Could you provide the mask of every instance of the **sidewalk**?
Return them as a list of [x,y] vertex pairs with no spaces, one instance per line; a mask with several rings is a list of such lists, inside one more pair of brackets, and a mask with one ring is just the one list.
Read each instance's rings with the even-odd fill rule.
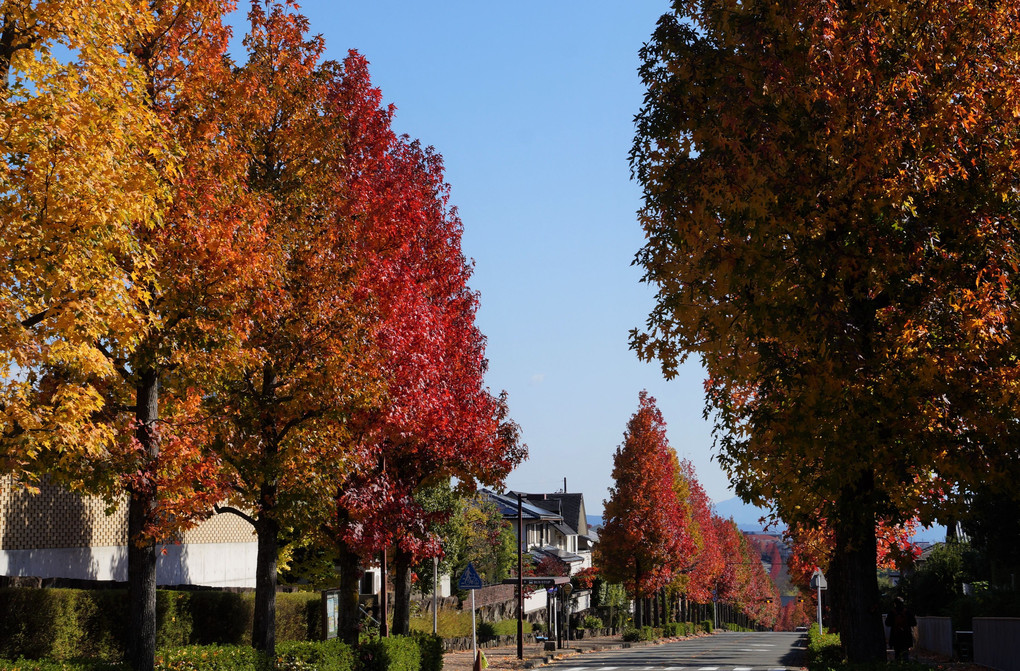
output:
[[[588,638],[563,642],[563,649],[545,652],[543,643],[526,643],[523,647],[523,660],[517,659],[517,645],[496,647],[483,650],[490,668],[502,671],[524,669],[542,665],[553,658],[561,658],[601,650],[623,648],[622,635],[604,637]],[[473,651],[453,651],[444,655],[444,671],[470,671],[473,667]],[[627,643],[634,647],[655,644],[646,642]],[[659,643],[674,639],[662,639]]]

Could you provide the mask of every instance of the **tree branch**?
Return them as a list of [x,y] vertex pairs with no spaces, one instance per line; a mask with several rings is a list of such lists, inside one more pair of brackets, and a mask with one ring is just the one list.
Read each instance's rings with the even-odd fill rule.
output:
[[240,517],[255,527],[257,526],[257,522],[253,517],[234,507],[230,506],[224,506],[214,505],[213,509],[216,514],[231,513]]
[[26,319],[21,321],[21,325],[25,328],[28,329],[33,327],[45,319],[51,309],[47,308],[40,312]]

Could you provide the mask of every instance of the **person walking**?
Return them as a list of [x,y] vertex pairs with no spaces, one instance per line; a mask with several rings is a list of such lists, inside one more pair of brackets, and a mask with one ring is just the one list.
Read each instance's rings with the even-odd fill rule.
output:
[[908,651],[914,645],[913,630],[917,623],[915,617],[911,611],[907,610],[902,597],[896,597],[894,601],[893,610],[886,618],[886,626],[890,628],[889,643],[894,651],[895,660],[909,661]]

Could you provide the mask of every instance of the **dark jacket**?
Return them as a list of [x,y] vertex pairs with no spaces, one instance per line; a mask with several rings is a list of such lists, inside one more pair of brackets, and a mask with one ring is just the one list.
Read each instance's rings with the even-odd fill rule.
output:
[[901,607],[893,610],[886,618],[886,624],[890,629],[889,640],[890,646],[894,649],[905,649],[913,647],[913,629],[916,625],[916,619],[912,612]]

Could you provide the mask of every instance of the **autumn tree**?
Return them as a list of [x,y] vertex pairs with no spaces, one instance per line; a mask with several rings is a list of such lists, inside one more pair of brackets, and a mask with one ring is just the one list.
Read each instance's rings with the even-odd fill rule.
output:
[[758,624],[770,627],[777,621],[780,610],[779,604],[780,596],[775,584],[769,577],[761,560],[760,552],[732,520],[713,516],[713,522],[721,553],[725,560],[721,571],[717,576],[715,586],[716,597],[719,602],[725,603]]
[[[448,187],[443,181],[442,160],[433,149],[423,149],[419,143],[397,139],[386,154],[390,179],[378,210],[365,203],[366,217],[379,240],[372,245],[379,255],[371,266],[379,281],[365,283],[382,313],[376,340],[382,353],[386,394],[380,410],[363,417],[361,442],[383,458],[385,466],[371,476],[388,482],[390,498],[375,502],[359,518],[378,529],[373,535],[383,547],[393,549],[394,591],[393,633],[408,634],[410,625],[411,567],[421,559],[438,554],[437,538],[429,530],[424,512],[416,503],[416,495],[431,484],[454,477],[462,491],[473,491],[478,483],[498,487],[525,455],[515,424],[509,419],[505,395],[496,398],[483,384],[486,366],[483,337],[473,322],[479,298],[466,284],[471,272],[460,251],[461,222],[447,205]],[[345,487],[345,499],[358,496],[355,482]]]
[[292,3],[254,3],[249,14],[250,30],[244,42],[248,61],[234,73],[237,115],[227,131],[237,136],[237,149],[245,162],[245,189],[260,206],[265,225],[261,249],[265,262],[258,280],[247,285],[237,299],[242,314],[247,316],[234,359],[213,378],[203,401],[212,436],[207,449],[217,456],[227,485],[226,505],[216,507],[219,512],[235,514],[251,523],[257,537],[256,584],[252,645],[271,656],[275,648],[275,598],[282,531],[306,532],[328,521],[335,484],[350,469],[358,448],[347,423],[378,395],[376,358],[369,346],[374,320],[368,303],[360,297],[361,274],[357,222],[344,208],[350,194],[344,181],[347,122],[329,102],[329,91],[344,74],[340,64],[322,61],[323,41],[307,36],[308,23]]
[[[596,550],[596,563],[608,581],[624,583],[630,593],[640,600],[650,597],[672,580],[679,567],[687,565],[694,549],[682,506],[675,489],[677,482],[677,459],[667,440],[665,422],[653,398],[643,391],[639,395],[639,407],[628,423],[623,443],[615,452],[613,473],[614,485],[610,490],[610,497],[605,503],[605,521]],[[638,608],[639,627],[642,611]]]
[[[11,473],[17,481],[33,484],[46,474],[69,485],[82,480],[72,467],[81,456],[109,451],[116,434],[95,416],[104,406],[98,385],[116,374],[99,341],[111,335],[133,347],[148,325],[143,313],[152,258],[137,234],[136,224],[157,228],[166,201],[165,178],[175,169],[167,138],[146,98],[146,77],[136,61],[122,56],[136,34],[151,30],[155,16],[126,1],[102,2],[11,0],[0,9],[0,152],[0,312],[0,473]],[[77,380],[46,375],[54,366],[75,371]],[[47,393],[39,393],[46,377]]]
[[[35,313],[22,325],[43,336],[45,344],[35,361],[18,354],[35,419],[23,414],[13,434],[32,446],[31,454],[44,457],[34,475],[44,473],[59,482],[84,485],[114,501],[126,491],[128,503],[129,660],[134,668],[152,668],[155,645],[155,541],[192,522],[202,505],[188,503],[194,482],[208,476],[196,451],[202,436],[180,430],[172,415],[192,413],[198,395],[181,388],[173,404],[161,399],[161,390],[173,388],[165,374],[187,365],[190,353],[204,352],[232,330],[223,318],[232,301],[222,299],[222,287],[246,275],[234,245],[246,213],[234,201],[228,209],[221,197],[230,172],[216,148],[216,87],[221,81],[227,34],[221,18],[233,5],[216,1],[179,3],[168,0],[145,5],[69,2],[5,3],[3,41],[13,51],[4,73],[21,68],[23,55],[40,56],[7,88],[26,103],[19,124],[41,115],[34,136],[51,150],[36,157],[56,171],[24,159],[25,145],[17,149],[25,190],[23,204],[42,196],[40,215],[21,219],[50,227],[36,236],[43,254],[31,262],[52,264],[34,280],[20,283],[22,308]],[[67,64],[50,54],[55,35],[66,35]],[[174,505],[160,509],[163,485],[180,488]],[[50,281],[54,271],[62,280],[43,292],[44,303],[31,295]],[[133,184],[129,209],[120,201],[125,182]],[[45,416],[59,420],[57,431],[47,432]],[[170,446],[171,461],[159,454],[162,443]],[[23,227],[20,256],[30,249]],[[76,174],[62,175],[66,160]],[[75,343],[60,333],[70,327]],[[244,269],[256,266],[248,257]]]
[[495,396],[484,386],[484,338],[473,323],[479,298],[467,285],[471,270],[460,249],[462,224],[450,204],[441,157],[432,149],[396,135],[390,125],[393,109],[381,106],[381,92],[371,85],[366,59],[352,52],[344,62],[345,77],[331,90],[331,102],[347,122],[348,212],[361,223],[361,247],[365,268],[360,287],[379,312],[373,342],[380,352],[384,398],[381,404],[356,418],[357,441],[362,450],[357,472],[338,486],[335,540],[340,545],[341,589],[352,601],[360,563],[376,553],[393,551],[396,595],[393,628],[397,634],[409,631],[411,569],[417,561],[440,553],[439,540],[430,529],[430,516],[417,502],[418,494],[436,483],[455,477],[462,491],[473,491],[477,482],[497,487],[525,454],[516,425],[509,418],[505,395]]
[[687,599],[697,603],[708,603],[712,601],[712,592],[718,577],[722,571],[725,558],[722,554],[709,498],[698,480],[692,463],[687,459],[677,462],[675,492],[685,512],[685,523],[688,528],[693,547],[687,563],[680,565],[671,586]]
[[850,661],[884,660],[885,647],[878,607],[875,527],[879,518],[896,525],[917,515],[927,524],[946,506],[942,495],[964,492],[969,484],[996,477],[1015,452],[1009,440],[1017,399],[1009,384],[1016,365],[1010,334],[1016,315],[1013,275],[1017,264],[1015,155],[1018,59],[1017,2],[983,5],[963,0],[939,3],[676,1],[642,52],[641,76],[647,88],[632,154],[632,168],[645,193],[640,219],[648,240],[636,259],[659,294],[645,331],[633,333],[632,344],[644,359],[659,359],[667,376],[692,352],[706,365],[708,410],[717,420],[721,463],[735,479],[738,493],[751,503],[773,502],[782,520],[810,525],[823,515],[832,529],[834,551],[829,569],[835,619]]

